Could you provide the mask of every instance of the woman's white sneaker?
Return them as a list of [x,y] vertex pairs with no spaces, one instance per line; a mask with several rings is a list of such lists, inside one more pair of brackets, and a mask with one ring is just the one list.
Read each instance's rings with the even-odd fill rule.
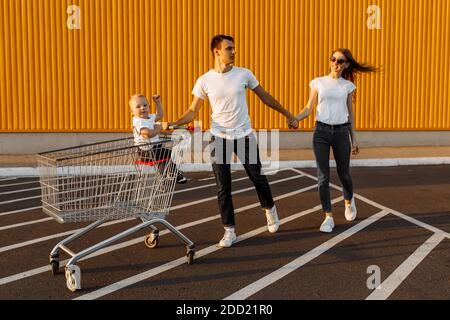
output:
[[280,224],[275,204],[271,209],[265,209],[265,214],[266,216],[268,229],[270,233],[274,233],[277,232]]
[[235,242],[237,238],[236,236],[235,229],[232,227],[225,227],[225,230],[224,237],[220,240],[219,245],[221,247],[231,247],[231,245]]
[[353,197],[350,204],[348,206],[346,203],[345,208],[345,217],[347,221],[354,221],[356,217],[357,213],[357,211],[355,203],[355,198]]
[[323,222],[320,227],[320,230],[321,232],[330,233],[333,231],[334,225],[334,221],[332,217],[328,217],[328,215]]

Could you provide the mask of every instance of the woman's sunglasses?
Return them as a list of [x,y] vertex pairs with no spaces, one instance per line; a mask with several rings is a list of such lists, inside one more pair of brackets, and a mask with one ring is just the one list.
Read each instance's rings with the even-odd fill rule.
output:
[[347,61],[344,59],[337,59],[336,57],[332,56],[330,59],[331,62],[335,62],[340,65],[341,64],[345,63]]

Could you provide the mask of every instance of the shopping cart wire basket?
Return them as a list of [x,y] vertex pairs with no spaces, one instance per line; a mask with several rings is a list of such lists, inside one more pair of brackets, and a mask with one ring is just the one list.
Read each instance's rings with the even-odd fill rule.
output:
[[[64,251],[72,257],[65,266],[66,284],[69,290],[74,291],[81,289],[81,269],[75,265],[77,261],[119,240],[148,227],[150,231],[143,241],[148,248],[155,248],[159,241],[159,232],[155,224],[161,224],[173,233],[186,245],[187,251],[186,255],[188,264],[193,262],[195,244],[167,221],[175,187],[176,180],[183,156],[190,143],[190,135],[180,134],[163,134],[157,142],[136,146],[133,137],[102,142],[37,154],[42,196],[42,210],[60,223],[93,221],[93,223],[58,243],[50,253],[50,264],[54,275],[59,272],[60,250]],[[137,218],[141,223],[76,254],[66,246],[109,220],[117,220]]]

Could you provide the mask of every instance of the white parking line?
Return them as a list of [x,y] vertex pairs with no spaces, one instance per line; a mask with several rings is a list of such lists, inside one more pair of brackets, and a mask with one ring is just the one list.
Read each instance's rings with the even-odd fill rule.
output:
[[[446,237],[450,239],[450,233],[444,231],[431,225],[425,223],[395,210],[369,199],[365,197],[355,193],[354,197],[368,204],[381,210],[388,210],[390,213],[408,221],[413,224],[415,224],[430,231],[434,233],[441,234]],[[317,181],[317,178],[302,171],[297,169],[292,169],[293,171],[303,175],[316,181]],[[342,192],[342,188],[334,184],[330,183],[331,187]]]
[[[43,219],[33,220],[25,223],[12,225],[3,227],[0,227],[0,230],[12,229],[13,228],[20,227],[24,225],[27,225],[39,223],[51,220],[54,218],[46,218],[48,219]],[[174,194],[177,194],[190,191],[216,186],[215,182],[214,184],[210,184],[202,186],[194,187],[175,191]],[[0,213],[0,216],[8,215],[10,214],[29,211],[29,210],[34,209],[39,209],[43,207],[31,207],[33,208],[29,208],[2,213]],[[244,177],[242,178],[236,179],[231,182],[235,182],[243,180],[248,179],[248,177]],[[41,188],[36,188],[39,189]]]
[[[44,272],[48,271],[51,269],[49,265],[33,269],[17,274],[6,277],[0,279],[0,285],[2,285],[19,280]],[[104,248],[80,260],[81,261],[95,257],[104,254],[127,247],[133,245],[143,242],[142,237],[139,237],[134,239],[121,243]],[[198,225],[220,218],[220,215],[216,215],[184,224],[176,227],[179,230],[181,230]],[[278,201],[301,193],[309,191],[316,188],[314,184],[313,186],[306,187],[301,189],[275,197],[274,196],[274,201]],[[259,201],[254,203],[240,208],[235,209],[235,214],[243,212],[260,206]],[[169,233],[168,229],[160,232],[160,236],[162,236]],[[69,261],[65,260],[60,262],[61,267],[62,266]]]
[[[48,264],[45,266],[29,270],[28,271],[17,274],[7,277],[0,279],[0,285],[2,285],[13,282],[40,274],[46,272],[50,272],[52,267]],[[68,259],[60,263],[62,264],[62,263],[66,264],[69,260]]]
[[48,218],[44,218],[42,219],[25,222],[15,224],[6,226],[0,227],[0,231],[16,228],[28,225],[45,222],[48,221],[54,220],[53,218],[49,217]]
[[[117,282],[110,285],[73,299],[76,300],[90,300],[97,299],[129,286],[137,283],[184,264],[186,263],[186,257],[182,257],[152,269]],[[313,208],[295,214],[280,220],[281,225],[289,222],[321,209],[321,204]],[[237,238],[236,243],[246,240],[262,233],[267,232],[267,226],[264,226],[251,231]],[[223,249],[217,245],[212,245],[195,253],[196,259],[198,259],[221,249]],[[336,203],[344,198],[340,197],[336,199],[333,199],[332,203]],[[315,188],[317,186],[311,186]]]
[[23,198],[10,200],[1,202],[0,201],[0,205],[11,203],[18,202],[26,200],[41,198],[40,194],[39,196],[35,196]]
[[[209,184],[190,188],[178,190],[175,191],[174,194],[178,194],[190,191],[207,188],[211,187],[215,187],[216,185],[214,182],[213,184]],[[39,209],[43,207],[41,206],[37,207],[33,207],[17,210],[6,212],[0,213],[0,216],[10,215],[11,214],[25,212],[30,210]],[[286,171],[290,171],[290,169],[289,168],[285,168],[283,169],[270,171],[266,173],[268,175],[280,172]],[[244,177],[232,180],[232,183],[248,179],[250,178],[247,176],[245,177]],[[36,189],[40,189],[40,186],[39,188]]]
[[[270,183],[270,185],[278,184],[279,183],[288,181],[302,177],[304,175],[296,175],[298,176],[294,176],[282,179],[276,180]],[[189,203],[190,205],[194,205],[213,200],[217,199],[217,196],[213,196],[211,197],[210,197],[195,201]],[[256,189],[253,185],[252,187],[250,187],[231,192],[232,196],[233,195],[246,192],[249,191]],[[183,204],[181,205],[175,206],[170,209],[174,210],[178,209],[183,208],[187,205]]]
[[[57,238],[71,234],[81,230],[82,228],[73,230],[40,238],[11,245],[0,248],[0,253],[23,247],[52,239]],[[217,199],[217,196],[213,196],[206,198],[202,199],[171,207],[169,211],[180,209]],[[273,185],[287,181],[303,177],[303,175],[294,176],[273,181],[268,184]],[[128,219],[111,221],[99,226],[99,228],[108,226],[114,224],[121,223],[121,222],[133,220],[134,218]],[[248,188],[241,189],[232,192],[232,195],[243,193],[254,189],[254,187],[250,187]]]
[[355,234],[388,214],[388,211],[384,210],[367,218],[361,222],[343,232],[289,263],[251,284],[225,298],[224,300],[244,300],[260,291],[298,269],[319,256],[341,242]]
[[[445,237],[450,238],[450,234],[432,226],[375,202],[355,193],[356,198],[382,210],[376,215],[391,213],[412,223],[436,233],[421,246],[386,279],[381,286],[382,290],[376,290],[366,299],[387,299],[392,293],[409,275],[420,263]],[[95,299],[133,284],[139,282],[186,263],[186,257],[182,257],[166,264],[139,274],[106,287],[77,298],[78,299]],[[0,280],[0,285],[18,280],[51,270],[49,265],[4,278]],[[305,261],[300,267],[315,258],[335,245],[335,243],[329,248],[325,246],[328,242],[340,236],[341,234],[334,238],[317,247],[296,260],[301,259],[303,256]],[[105,248],[81,260],[83,260],[121,248],[142,242],[142,238],[140,237],[129,241]],[[217,219],[221,216],[217,215],[197,221],[191,222],[176,228],[179,230]],[[265,226],[238,237],[238,242],[254,236],[267,230]],[[196,253],[196,259],[221,249],[216,246],[211,246]],[[291,170],[317,181],[317,178],[313,176],[296,169]],[[210,198],[206,198],[200,202],[194,201],[191,203],[196,204],[216,198],[215,196]],[[254,206],[259,206],[259,202],[236,210],[236,214],[241,209]],[[231,297],[245,289],[245,288],[224,299],[240,299]],[[329,185],[335,189],[342,191],[342,188],[333,184]],[[199,189],[211,186],[215,186],[215,184],[211,184],[194,188]],[[342,197],[333,200],[333,202],[342,201]],[[169,232],[165,230],[160,232],[160,236]],[[368,219],[346,231],[348,231],[367,221]],[[113,221],[111,224],[123,222],[124,221]],[[244,192],[255,188],[246,188]],[[312,186],[307,189],[313,189],[317,186]],[[266,278],[267,276],[255,282],[256,283]],[[320,209],[320,205],[312,209],[318,208],[316,211]],[[179,192],[185,192],[188,190],[179,190]],[[245,177],[236,180],[243,180],[247,177]],[[180,207],[175,207],[171,210],[178,209]],[[290,194],[300,193],[296,191]],[[60,262],[63,264],[68,260]],[[284,218],[282,223],[286,223]],[[137,281],[139,277],[143,279]],[[31,209],[40,208],[39,206]],[[109,292],[110,288],[114,290]],[[15,210],[20,211],[27,209]],[[255,293],[251,293],[248,297]],[[304,257],[309,254],[309,257]]]
[[[0,248],[0,253],[5,252],[16,249],[42,242],[61,237],[68,236],[76,232],[83,230],[83,228],[79,228],[79,229],[72,230],[60,233],[47,236],[22,242],[16,244],[5,246]],[[121,223],[125,221],[123,220],[114,220],[116,221],[111,221],[111,223],[106,223],[100,226],[99,227],[99,228],[108,226],[112,224]]]
[[[216,183],[211,183],[213,184],[210,184],[194,187],[187,189],[178,190],[173,193],[175,194],[182,193],[184,192],[201,189],[212,187],[215,187],[216,185]],[[246,177],[244,177],[232,180],[232,183],[244,180],[249,179],[248,176]]]
[[414,218],[397,211],[386,207],[382,205],[368,199],[364,197],[357,195],[356,196],[357,198],[361,200],[378,208],[383,209],[389,210],[392,214],[397,216],[411,223],[421,227],[428,230],[432,232],[443,236],[447,238],[450,238],[450,233],[444,231],[431,225],[425,223]]
[[14,177],[11,178],[0,178],[0,182],[14,180],[18,179]]
[[38,209],[42,209],[42,206],[37,206],[35,207],[30,207],[22,209],[16,210],[0,213],[0,216],[4,216],[16,213],[20,213],[34,210]]
[[210,177],[206,178],[200,179],[197,181],[206,181],[215,179],[215,177]]
[[412,255],[411,255],[380,285],[379,289],[374,290],[365,300],[386,300],[401,284],[411,273],[427,256],[437,245],[446,238],[441,234],[434,234],[418,248],[415,251]]
[[27,184],[39,184],[39,180],[35,181],[23,182],[18,183],[8,184],[4,185],[0,184],[0,188],[2,187],[6,187],[15,186]]
[[5,192],[1,192],[0,195],[4,195],[18,193],[23,193],[36,190],[40,190],[42,188],[38,187],[33,188],[23,189],[11,191]]

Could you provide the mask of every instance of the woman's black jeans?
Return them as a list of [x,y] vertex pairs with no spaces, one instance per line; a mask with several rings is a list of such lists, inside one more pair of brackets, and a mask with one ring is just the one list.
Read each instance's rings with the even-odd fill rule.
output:
[[271,209],[274,205],[272,194],[266,176],[261,174],[261,164],[259,154],[259,150],[255,136],[252,134],[243,138],[236,140],[228,140],[212,136],[210,143],[212,167],[215,175],[218,192],[218,203],[223,225],[226,226],[234,226],[235,222],[231,191],[231,179],[230,162],[233,151],[242,163],[245,169],[247,174],[254,185],[262,208],[267,209]]
[[350,158],[351,148],[349,132],[350,125],[348,124],[333,126],[317,122],[313,137],[313,147],[316,159],[317,166],[318,186],[322,207],[324,212],[332,212],[329,183],[330,181],[330,147],[332,148],[336,164],[338,175],[343,186],[344,200],[351,200],[353,196],[353,185],[350,173]]

